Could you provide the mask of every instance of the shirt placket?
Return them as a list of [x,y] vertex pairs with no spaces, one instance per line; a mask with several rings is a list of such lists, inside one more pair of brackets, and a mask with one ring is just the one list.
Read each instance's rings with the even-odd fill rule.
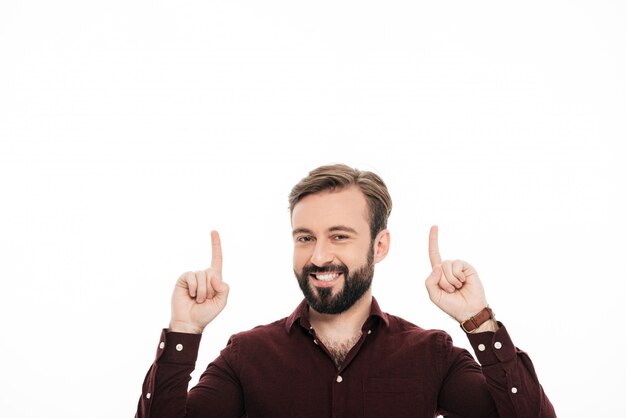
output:
[[[360,350],[368,336],[372,333],[372,325],[370,319],[363,325],[361,338],[349,352],[341,366],[337,368],[331,384],[332,390],[332,417],[337,418],[348,417],[350,412],[343,409],[350,392],[350,386],[359,383],[347,381],[350,377],[347,370],[350,365]],[[334,360],[331,354],[320,339],[316,335],[314,328],[310,325],[308,330],[313,339],[313,342],[321,348],[328,358],[334,365]]]

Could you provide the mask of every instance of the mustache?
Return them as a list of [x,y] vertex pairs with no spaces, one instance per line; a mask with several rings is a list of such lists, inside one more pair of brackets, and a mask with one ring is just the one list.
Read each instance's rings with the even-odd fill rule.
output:
[[322,266],[316,266],[312,264],[308,264],[303,267],[302,272],[302,277],[307,277],[311,274],[321,274],[331,272],[336,272],[343,273],[344,277],[348,277],[348,273],[349,271],[346,265],[342,264],[330,264]]

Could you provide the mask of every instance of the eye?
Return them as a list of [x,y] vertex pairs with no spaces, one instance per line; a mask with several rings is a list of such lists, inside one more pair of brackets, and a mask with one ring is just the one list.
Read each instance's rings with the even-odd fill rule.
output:
[[309,236],[300,236],[296,238],[296,241],[302,243],[307,243],[312,241],[313,239],[313,237]]
[[338,234],[333,236],[333,240],[345,240],[349,238],[349,236],[348,235]]

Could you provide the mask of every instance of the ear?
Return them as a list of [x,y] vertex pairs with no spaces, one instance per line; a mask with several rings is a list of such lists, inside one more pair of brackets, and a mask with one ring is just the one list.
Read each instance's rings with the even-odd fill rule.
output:
[[390,233],[388,229],[384,229],[379,232],[376,237],[374,241],[374,262],[375,264],[383,260],[386,256],[389,250],[390,244]]

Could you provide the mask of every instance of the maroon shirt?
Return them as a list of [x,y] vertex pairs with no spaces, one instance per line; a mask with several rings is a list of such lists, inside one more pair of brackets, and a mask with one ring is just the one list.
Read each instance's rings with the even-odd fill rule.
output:
[[196,386],[188,392],[188,383],[196,361],[201,336],[163,331],[156,358],[145,379],[136,418],[216,417],[407,417],[434,418],[438,413],[448,417],[501,417],[505,418],[556,417],[554,410],[540,385],[529,357],[515,347],[503,325],[497,332],[487,332],[468,336],[482,367],[477,364],[468,351],[453,346],[450,336],[443,331],[425,330],[402,319],[382,312],[374,299],[370,316],[363,326],[361,338],[351,350],[340,368],[336,367],[329,353],[317,337],[308,320],[308,307],[304,300],[289,317],[232,336],[218,358],[208,366]]

